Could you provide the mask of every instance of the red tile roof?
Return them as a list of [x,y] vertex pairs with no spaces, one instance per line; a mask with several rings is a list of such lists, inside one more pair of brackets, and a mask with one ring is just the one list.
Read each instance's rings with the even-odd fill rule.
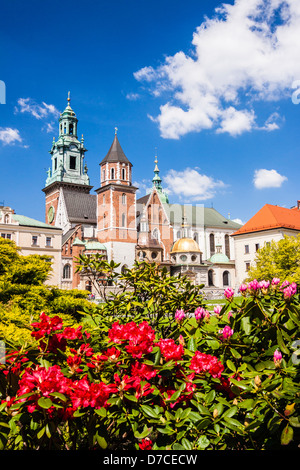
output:
[[262,231],[279,228],[283,228],[300,231],[300,210],[296,207],[289,209],[274,205],[266,204],[245,224],[237,231],[231,235],[238,235],[255,232]]

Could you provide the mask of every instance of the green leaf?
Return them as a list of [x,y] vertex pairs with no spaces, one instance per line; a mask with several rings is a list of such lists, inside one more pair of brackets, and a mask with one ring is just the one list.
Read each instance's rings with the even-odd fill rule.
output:
[[150,417],[158,419],[159,417],[159,416],[150,406],[146,405],[141,405],[140,407],[144,413],[145,414]]
[[187,450],[191,450],[193,449],[193,445],[188,439],[184,438],[181,441],[181,443],[184,449]]
[[226,362],[227,366],[231,371],[236,372],[236,368],[234,364],[231,360],[227,360]]
[[96,439],[98,443],[102,449],[106,449],[108,445],[104,437],[98,435],[98,432],[96,435]]
[[40,439],[42,439],[40,438],[44,435],[46,428],[45,430],[45,425],[37,434],[37,438]]
[[196,343],[194,338],[193,336],[189,339],[188,343],[188,347],[187,347],[190,351],[195,352],[196,350]]
[[281,437],[281,444],[284,445],[288,445],[293,439],[293,437],[294,433],[293,428],[288,425],[287,425],[282,432]]
[[290,425],[294,427],[300,427],[300,417],[298,416],[296,417],[291,417],[289,420]]
[[50,398],[41,397],[38,401],[38,405],[42,408],[47,409],[49,409],[53,404]]
[[96,414],[97,414],[102,417],[106,417],[107,413],[107,410],[106,409],[102,407],[103,408],[95,409]]
[[201,436],[198,441],[198,443],[197,443],[200,448],[200,449],[204,449],[208,447],[210,444],[210,443],[209,439],[205,436]]
[[289,350],[286,347],[284,343],[280,329],[277,329],[277,338],[278,344],[282,352],[286,354],[289,354]]
[[65,402],[67,401],[67,400],[66,396],[59,392],[53,392],[49,394],[49,395],[60,399]]

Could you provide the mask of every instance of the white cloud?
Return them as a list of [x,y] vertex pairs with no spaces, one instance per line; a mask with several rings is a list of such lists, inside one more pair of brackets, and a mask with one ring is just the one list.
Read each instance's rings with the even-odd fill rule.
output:
[[167,174],[164,178],[164,183],[169,194],[174,194],[180,198],[185,200],[185,202],[192,201],[201,201],[209,199],[215,196],[216,192],[220,189],[224,189],[226,185],[221,181],[215,180],[207,175],[201,174],[196,169],[187,168],[182,171],[177,171],[173,169],[169,170]]
[[30,98],[18,98],[18,106],[15,107],[15,112],[25,113],[29,113],[37,119],[44,119],[50,116],[57,117],[61,114],[59,112],[54,105],[43,102],[41,105],[36,103],[35,101]]
[[141,96],[137,93],[133,93],[133,92],[131,93],[127,93],[126,98],[127,99],[130,101],[135,101],[139,99],[140,97]]
[[4,145],[11,145],[17,142],[22,142],[22,139],[18,130],[17,129],[13,129],[8,127],[4,128],[1,127],[0,130],[0,141],[3,142]]
[[225,110],[222,114],[222,119],[219,127],[216,132],[219,133],[224,133],[226,132],[233,136],[239,135],[246,131],[250,131],[252,129],[255,122],[255,115],[253,111],[242,110],[240,111],[231,106]]
[[272,188],[280,188],[283,183],[288,178],[280,174],[275,170],[260,169],[255,171],[254,176],[254,185],[257,189]]
[[165,100],[158,115],[152,118],[159,126],[162,137],[176,139],[190,132],[212,129],[232,135],[237,135],[253,129],[270,131],[278,129],[278,122],[272,121],[261,126],[256,122],[260,119],[255,112],[255,104],[260,101],[274,102],[282,98],[291,98],[294,81],[300,78],[300,34],[300,0],[235,0],[234,4],[223,4],[215,10],[215,15],[211,18],[206,18],[194,33],[192,41],[192,50],[189,55],[180,50],[173,56],[168,56],[158,68],[147,66],[137,71],[134,75],[137,80],[146,83],[152,94]]

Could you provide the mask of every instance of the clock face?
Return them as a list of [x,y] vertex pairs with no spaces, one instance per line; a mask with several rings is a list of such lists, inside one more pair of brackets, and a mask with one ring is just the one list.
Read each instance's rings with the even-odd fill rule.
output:
[[73,150],[77,150],[77,149],[76,145],[72,144],[71,144],[69,148],[69,149],[75,151]]
[[55,212],[53,206],[50,206],[49,210],[48,211],[48,219],[49,223],[52,223],[54,219],[54,216]]

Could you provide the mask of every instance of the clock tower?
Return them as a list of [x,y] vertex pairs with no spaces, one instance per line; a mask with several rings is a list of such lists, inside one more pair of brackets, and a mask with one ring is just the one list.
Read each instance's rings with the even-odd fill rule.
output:
[[87,166],[84,162],[85,153],[87,150],[84,145],[84,139],[78,140],[77,131],[78,120],[75,113],[70,105],[70,93],[69,91],[66,109],[61,114],[59,120],[59,135],[57,141],[53,138],[52,146],[50,151],[51,157],[51,164],[43,191],[46,197],[46,223],[63,228],[64,232],[71,228],[74,224],[70,223],[66,212],[65,195],[70,200],[74,200],[82,195],[83,199],[87,199],[91,189]]

